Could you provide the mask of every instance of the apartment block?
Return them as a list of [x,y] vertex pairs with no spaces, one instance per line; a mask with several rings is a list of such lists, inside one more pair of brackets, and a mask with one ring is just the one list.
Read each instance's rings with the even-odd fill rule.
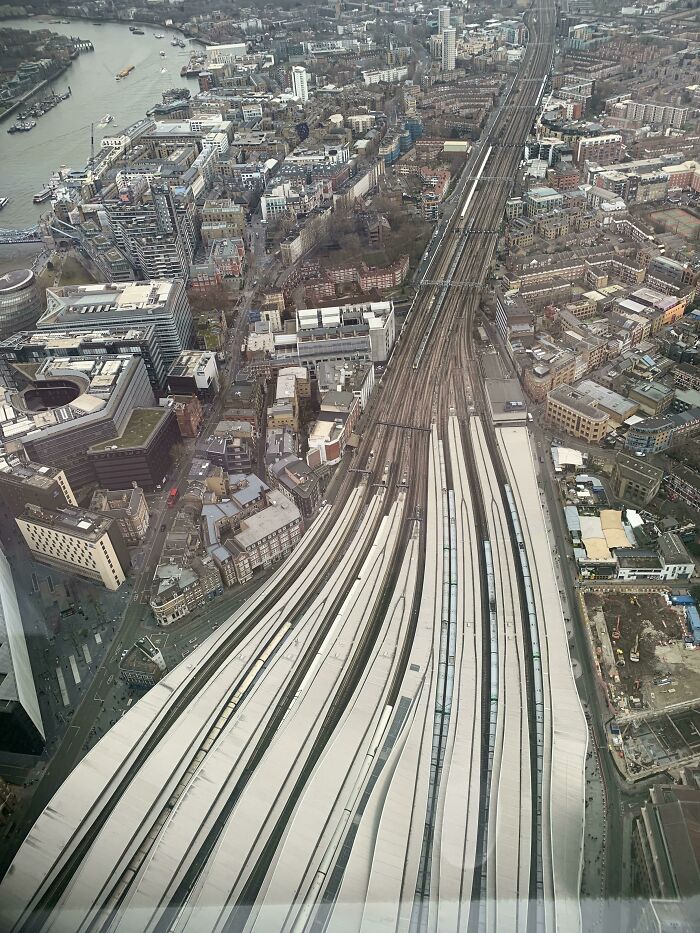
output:
[[144,193],[134,194],[130,188],[118,199],[106,201],[104,205],[112,235],[117,246],[141,275],[149,279],[167,279],[176,277],[187,281],[198,242],[198,228],[194,198],[190,196],[179,197],[168,185],[152,183]]
[[679,129],[685,125],[689,111],[688,107],[675,106],[651,102],[639,102],[630,100],[625,102],[626,108],[626,120],[643,124],[651,124],[662,127],[670,126]]
[[45,509],[29,503],[17,519],[17,524],[34,559],[69,574],[73,574],[104,585],[107,589],[116,590],[124,582],[129,564],[128,552],[119,528],[118,522],[102,514],[69,506],[60,510]]
[[622,153],[622,136],[618,134],[608,134],[595,137],[579,137],[574,146],[574,160],[578,166],[583,166],[584,162],[592,161],[602,165],[608,165],[619,161]]
[[669,471],[664,478],[664,486],[672,498],[700,513],[700,472],[681,463],[674,463],[673,471]]

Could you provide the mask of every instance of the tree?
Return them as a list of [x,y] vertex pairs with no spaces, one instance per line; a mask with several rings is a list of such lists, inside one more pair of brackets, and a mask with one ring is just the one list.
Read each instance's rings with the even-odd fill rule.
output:
[[231,304],[231,299],[227,290],[223,285],[213,285],[203,289],[192,290],[189,295],[190,304],[194,318],[209,314],[215,310],[222,310],[226,311],[230,310]]

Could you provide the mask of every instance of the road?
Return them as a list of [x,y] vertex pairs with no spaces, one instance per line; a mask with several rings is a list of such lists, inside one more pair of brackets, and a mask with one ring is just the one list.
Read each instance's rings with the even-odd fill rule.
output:
[[[151,583],[166,538],[178,511],[167,509],[167,492],[172,486],[185,487],[194,451],[194,442],[190,441],[180,462],[176,463],[168,476],[162,492],[151,501],[148,533],[140,551],[140,567],[121,589],[122,606],[116,610],[118,620],[114,634],[85,691],[77,696],[75,711],[65,732],[60,738],[34,789],[30,799],[16,808],[12,836],[5,841],[0,862],[0,876],[4,873],[22,839],[90,746],[114,724],[129,694],[119,678],[120,654],[144,634],[152,635],[154,629],[150,622],[150,610],[146,609]],[[242,311],[235,319],[229,339],[227,366],[221,374],[221,392],[207,414],[201,433],[205,436],[215,427],[225,406],[228,388],[240,366],[240,345],[247,326]],[[265,578],[262,574],[250,584],[223,599],[220,606],[213,604],[204,621],[194,626],[187,623],[184,629],[199,637],[209,633],[212,622],[224,620]],[[240,306],[243,310],[253,290],[250,286],[242,293]],[[24,590],[31,592],[25,580]],[[261,260],[265,269],[269,261]],[[108,593],[99,598],[104,601]],[[26,556],[26,548],[20,552]]]

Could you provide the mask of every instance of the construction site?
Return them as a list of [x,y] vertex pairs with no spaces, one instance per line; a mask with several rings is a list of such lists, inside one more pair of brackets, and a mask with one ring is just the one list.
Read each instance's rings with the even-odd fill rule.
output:
[[662,588],[618,591],[597,586],[581,589],[581,602],[586,621],[594,663],[611,716],[609,727],[609,745],[620,771],[630,780],[637,780],[655,773],[681,767],[697,760],[700,755],[700,654],[689,632],[685,605],[670,602],[684,597],[672,596]]

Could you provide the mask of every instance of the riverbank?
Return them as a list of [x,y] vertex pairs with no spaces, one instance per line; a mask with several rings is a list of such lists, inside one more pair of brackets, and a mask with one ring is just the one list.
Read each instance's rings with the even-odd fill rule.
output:
[[70,61],[63,66],[52,77],[45,79],[35,87],[24,95],[8,108],[0,113],[0,124],[8,117],[21,107],[25,103],[30,100],[42,90],[47,87],[54,81],[65,73],[74,62]]
[[[76,34],[93,44],[95,53],[79,55],[72,63],[71,70],[58,80],[57,87],[69,82],[72,92],[71,97],[41,117],[32,132],[7,134],[9,124],[5,122],[0,130],[0,195],[11,199],[0,215],[0,228],[24,229],[35,225],[48,208],[47,204],[33,204],[33,196],[49,184],[54,173],[62,166],[67,170],[81,170],[89,160],[92,141],[98,148],[103,137],[131,124],[162,100],[163,93],[173,88],[189,88],[189,81],[180,75],[181,67],[187,64],[191,50],[170,47],[171,40],[181,35],[171,28],[156,28],[152,32],[165,34],[162,42],[149,35],[135,37],[124,23],[110,23],[97,27],[86,21],[45,26],[46,21],[34,17],[5,21],[3,26],[34,31],[46,28],[69,38]],[[115,74],[132,64],[135,68],[128,80],[115,82]],[[108,125],[102,125],[105,114],[114,117]]]
[[[97,15],[92,16],[72,14],[69,18],[70,21],[90,23],[98,26],[103,25],[111,25],[145,27],[151,29],[166,29],[170,31],[179,33],[185,38],[197,38],[184,32],[181,27],[174,24],[166,25],[166,21],[155,21],[131,19],[123,19],[104,17]],[[27,15],[28,19],[50,25],[52,21],[50,14]]]
[[[168,26],[165,21],[148,21],[140,20],[107,18],[97,15],[93,16],[81,15],[70,15],[70,21],[90,23],[98,26],[103,25],[112,25],[145,27],[151,29],[166,29],[172,32],[179,33],[183,38],[193,42],[197,42],[204,46],[215,45],[210,39],[195,35],[191,35],[181,27],[171,22]],[[26,17],[34,21],[51,25],[50,14],[31,14]],[[4,21],[0,19],[0,25]]]

